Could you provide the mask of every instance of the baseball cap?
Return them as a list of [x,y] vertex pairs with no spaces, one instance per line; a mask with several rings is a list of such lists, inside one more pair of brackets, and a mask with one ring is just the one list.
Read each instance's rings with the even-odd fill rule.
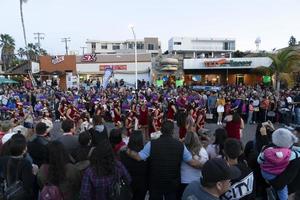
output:
[[204,183],[216,183],[220,181],[236,179],[240,177],[241,173],[239,169],[237,167],[231,166],[223,159],[219,158],[213,158],[215,159],[208,160],[204,165],[202,169],[202,177],[201,182]]

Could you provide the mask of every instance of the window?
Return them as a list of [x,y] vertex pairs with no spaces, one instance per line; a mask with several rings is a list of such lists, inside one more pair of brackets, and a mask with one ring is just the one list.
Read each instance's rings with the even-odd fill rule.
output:
[[174,42],[174,45],[181,45],[181,42]]
[[105,44],[103,45],[101,45],[101,49],[107,49],[107,45]]
[[119,50],[120,49],[120,45],[113,45],[113,50]]
[[142,43],[137,43],[137,49],[144,49],[144,44]]
[[230,43],[226,42],[224,44],[224,50],[229,50],[229,44]]
[[152,44],[148,44],[148,50],[154,50],[154,45]]
[[133,49],[134,46],[133,43],[129,43],[128,46],[129,49]]
[[96,43],[94,42],[92,43],[91,44],[92,49],[96,49]]

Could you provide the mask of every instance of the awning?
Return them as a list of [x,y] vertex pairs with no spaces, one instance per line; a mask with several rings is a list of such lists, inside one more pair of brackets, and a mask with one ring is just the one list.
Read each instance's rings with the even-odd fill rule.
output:
[[10,79],[4,78],[0,78],[0,84],[16,84],[19,82]]
[[173,65],[166,65],[168,66],[163,66],[161,69],[161,71],[177,71],[178,69],[178,67]]

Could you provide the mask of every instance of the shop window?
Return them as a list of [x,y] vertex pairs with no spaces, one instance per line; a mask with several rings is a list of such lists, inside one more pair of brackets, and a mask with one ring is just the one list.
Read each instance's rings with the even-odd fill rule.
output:
[[94,42],[92,43],[91,44],[92,49],[96,49],[96,43]]
[[137,43],[137,49],[144,49],[144,44],[142,43]]
[[101,45],[101,49],[107,49],[107,45]]

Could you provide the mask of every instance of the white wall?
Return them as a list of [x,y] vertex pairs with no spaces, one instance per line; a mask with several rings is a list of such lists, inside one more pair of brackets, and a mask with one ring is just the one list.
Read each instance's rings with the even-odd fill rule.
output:
[[[233,51],[231,50],[225,50],[223,49],[224,45],[224,42],[234,42],[235,44],[235,40],[233,39],[225,39],[211,38],[213,39],[207,38],[199,38],[179,37],[174,37],[169,40],[169,51],[217,51]],[[174,45],[175,42],[181,42],[181,45]]]

